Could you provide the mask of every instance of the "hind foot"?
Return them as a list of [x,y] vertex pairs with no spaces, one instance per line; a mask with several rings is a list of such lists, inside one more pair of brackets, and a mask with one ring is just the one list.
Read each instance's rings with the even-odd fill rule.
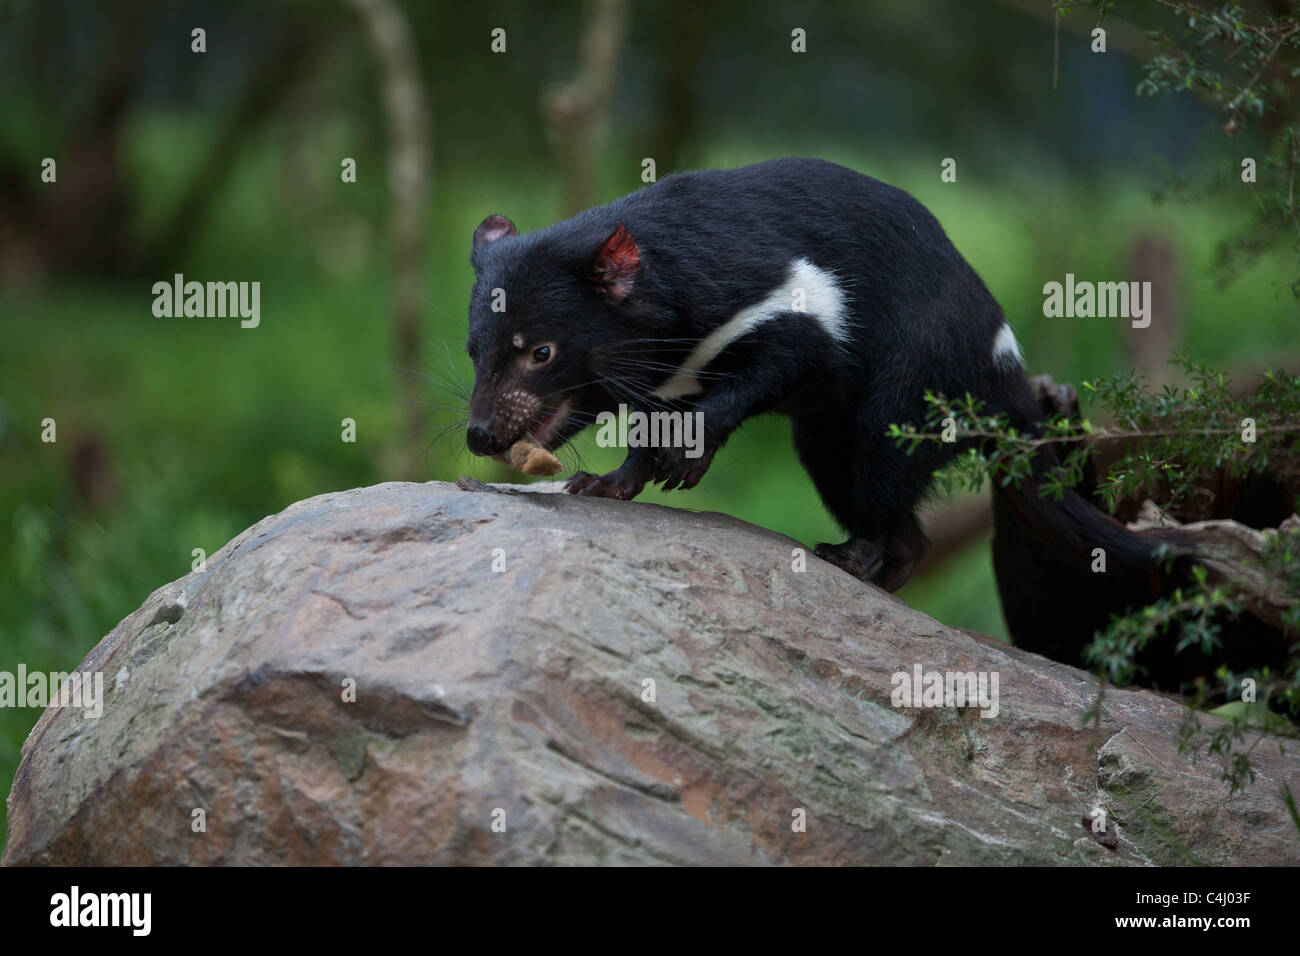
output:
[[906,583],[930,545],[914,515],[908,514],[894,522],[889,531],[872,539],[854,537],[839,545],[819,544],[814,551],[816,555],[863,581],[875,584],[891,592],[898,590]]
[[855,577],[865,582],[871,581],[871,572],[881,561],[885,554],[885,545],[881,542],[856,537],[837,545],[821,543],[814,550],[815,555],[840,568]]
[[930,545],[914,515],[910,514],[896,521],[885,544],[884,556],[879,569],[871,580],[891,593],[902,587],[908,580]]

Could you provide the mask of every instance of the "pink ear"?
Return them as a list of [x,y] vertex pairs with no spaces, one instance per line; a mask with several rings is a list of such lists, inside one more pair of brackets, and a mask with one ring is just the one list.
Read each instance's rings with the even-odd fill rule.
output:
[[592,274],[615,300],[621,301],[629,295],[640,266],[640,252],[635,242],[623,224],[619,223],[615,230],[604,243],[593,261]]
[[512,221],[502,215],[491,215],[484,219],[475,231],[472,244],[476,247],[484,243],[493,242],[507,236],[517,235],[517,230]]

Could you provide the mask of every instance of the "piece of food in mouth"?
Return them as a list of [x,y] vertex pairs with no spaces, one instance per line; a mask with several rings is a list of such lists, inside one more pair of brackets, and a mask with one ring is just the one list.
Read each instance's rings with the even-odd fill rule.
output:
[[561,470],[560,460],[544,447],[538,444],[529,437],[516,442],[509,448],[504,457],[505,462],[512,468],[525,474],[550,476]]

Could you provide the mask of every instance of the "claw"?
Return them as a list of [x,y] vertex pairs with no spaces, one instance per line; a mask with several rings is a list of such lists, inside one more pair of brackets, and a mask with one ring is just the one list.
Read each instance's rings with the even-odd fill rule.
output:
[[815,554],[861,580],[894,592],[905,584],[927,550],[929,543],[914,515],[907,514],[893,522],[890,530],[880,534],[874,539],[855,537],[839,545],[820,544],[814,550]]
[[679,448],[665,451],[658,462],[652,480],[660,483],[663,491],[691,489],[697,485],[707,471],[713,457],[711,453],[698,459],[686,459]]
[[576,471],[567,481],[564,487],[564,491],[571,494],[584,494],[590,485],[597,477],[593,474],[582,471]]
[[599,476],[584,472],[576,472],[566,484],[564,490],[569,493],[587,496],[612,498],[620,500],[628,500],[636,496],[643,487],[643,483],[639,484],[633,478],[616,471],[603,476]]
[[853,538],[841,544],[835,545],[821,543],[814,550],[815,555],[836,566],[862,581],[867,582],[872,581],[871,572],[884,556],[884,544],[859,538]]

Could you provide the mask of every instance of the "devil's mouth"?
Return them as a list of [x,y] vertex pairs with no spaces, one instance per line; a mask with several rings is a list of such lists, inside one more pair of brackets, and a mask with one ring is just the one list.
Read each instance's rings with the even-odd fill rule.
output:
[[550,448],[550,443],[560,431],[567,417],[568,403],[562,402],[542,417],[540,421],[530,427],[528,433],[537,444]]

